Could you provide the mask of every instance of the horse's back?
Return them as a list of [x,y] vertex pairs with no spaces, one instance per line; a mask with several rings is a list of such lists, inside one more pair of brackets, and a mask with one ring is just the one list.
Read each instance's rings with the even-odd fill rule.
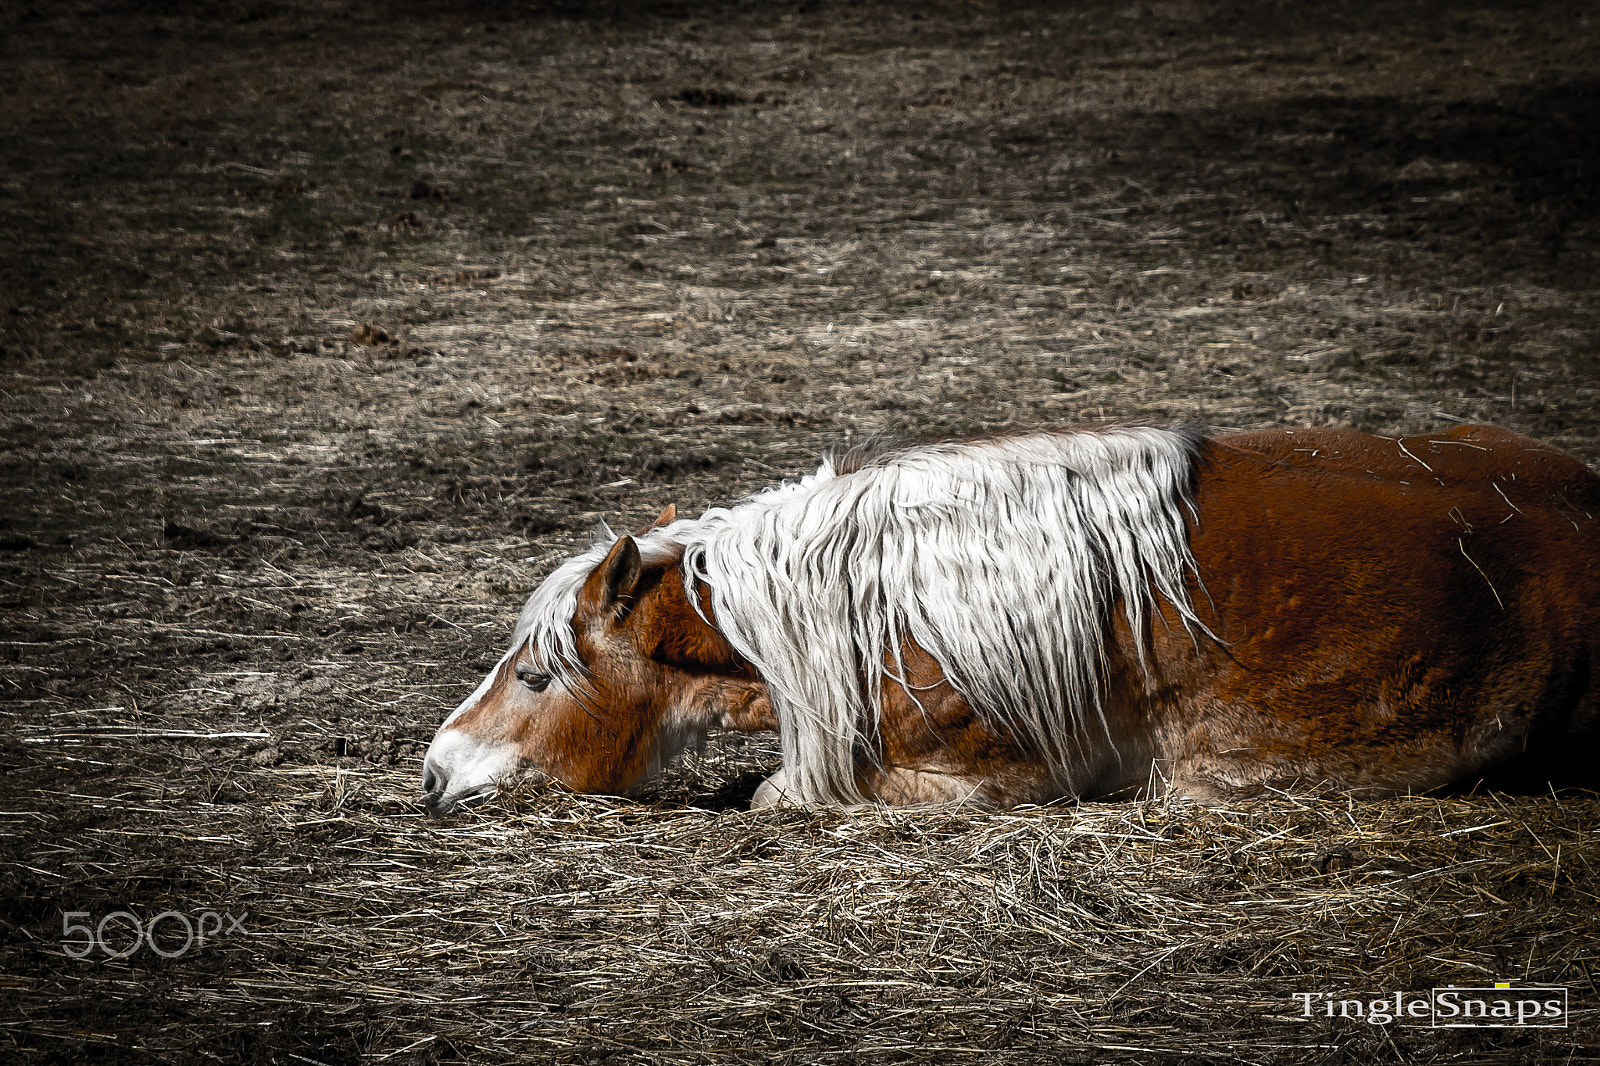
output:
[[1489,480],[1524,481],[1548,491],[1568,494],[1588,503],[1591,515],[1600,504],[1600,478],[1572,456],[1549,445],[1492,425],[1458,425],[1436,433],[1403,438],[1387,438],[1344,429],[1310,428],[1259,431],[1218,437],[1210,442],[1211,450],[1248,453],[1309,473],[1374,480],[1411,481],[1424,476],[1451,486],[1485,489]]
[[1163,639],[1178,662],[1192,662],[1168,709],[1162,736],[1177,773],[1239,787],[1311,779],[1384,789],[1429,788],[1519,764],[1538,770],[1568,761],[1556,776],[1595,770],[1600,714],[1600,530],[1600,479],[1571,456],[1501,429],[1465,427],[1399,440],[1336,430],[1283,430],[1216,438],[1206,444],[1198,470],[1191,540],[1197,566],[1196,607],[1218,640],[1191,653],[1170,635]]
[[[1550,446],[1496,427],[1461,425],[1440,433],[1404,438],[1378,437],[1347,430],[1311,429],[1269,431],[1221,437],[1209,442],[1201,464],[1201,486],[1247,498],[1250,509],[1296,527],[1278,534],[1363,554],[1368,547],[1427,572],[1440,561],[1440,548],[1455,543],[1458,553],[1482,564],[1472,549],[1504,557],[1515,578],[1539,581],[1547,573],[1558,587],[1569,591],[1600,590],[1600,478],[1577,459]],[[1405,534],[1405,538],[1378,543],[1383,532]]]

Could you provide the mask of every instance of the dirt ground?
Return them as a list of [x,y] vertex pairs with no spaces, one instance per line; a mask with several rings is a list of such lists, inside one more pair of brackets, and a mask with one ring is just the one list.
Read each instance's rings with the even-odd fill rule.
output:
[[[1007,812],[746,813],[739,806],[775,759],[773,738],[727,738],[629,798],[515,792],[461,817],[429,822],[419,808],[420,757],[435,727],[498,656],[522,598],[603,521],[637,525],[671,501],[690,514],[809,469],[825,446],[866,433],[920,437],[1069,422],[1190,420],[1217,431],[1326,423],[1395,434],[1478,420],[1510,426],[1600,463],[1600,18],[1589,3],[1097,1],[1038,8],[956,3],[342,3],[332,0],[0,5],[0,553],[0,1058],[25,1062],[797,1062],[1600,1062],[1595,796],[1281,797],[1226,810],[1155,801]],[[1502,981],[1569,988],[1568,1028],[1449,1030],[1302,1014],[1296,992],[1372,997]],[[210,911],[239,921],[185,946],[180,927]],[[87,958],[66,926],[108,920]],[[130,930],[171,911],[150,944]]]

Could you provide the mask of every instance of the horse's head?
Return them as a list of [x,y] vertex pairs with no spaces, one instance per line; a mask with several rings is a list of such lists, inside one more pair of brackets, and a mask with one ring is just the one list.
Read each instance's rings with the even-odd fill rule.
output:
[[441,725],[424,760],[423,790],[429,811],[438,815],[494,791],[497,786],[532,774],[582,792],[617,792],[641,780],[713,728],[774,728],[763,685],[710,623],[709,598],[701,590],[699,611],[692,605],[678,566],[682,553],[663,530],[676,516],[670,506],[652,526],[591,550],[559,567],[529,599],[509,650],[479,686]]

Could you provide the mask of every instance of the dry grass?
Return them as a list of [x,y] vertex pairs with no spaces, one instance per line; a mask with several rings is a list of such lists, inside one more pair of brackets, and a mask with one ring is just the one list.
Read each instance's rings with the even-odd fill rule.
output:
[[[689,513],[801,471],[839,437],[882,432],[925,435],[1082,420],[1185,417],[1225,430],[1311,422],[1397,432],[1492,420],[1600,460],[1595,21],[1584,5],[1268,5],[1227,0],[1018,10],[973,5],[433,7],[273,1],[184,12],[111,2],[0,9],[0,824],[0,1055],[28,1062],[888,1061],[1594,1062],[1596,797],[1482,795],[1376,801],[1284,796],[1225,810],[1155,802],[1010,812],[866,811],[751,815],[738,808],[774,757],[767,738],[730,738],[628,799],[518,793],[451,822],[424,821],[417,800],[418,759],[435,726],[494,658],[530,586],[602,519],[636,524],[673,499]],[[1500,979],[1571,987],[1571,1029],[1454,1031],[1297,1017],[1292,992],[1381,993]],[[62,913],[247,911],[246,930],[175,957],[75,960],[63,953]]]
[[[734,780],[759,754],[721,750],[632,801],[540,792],[509,795],[465,818],[431,823],[415,813],[412,774],[395,770],[251,768],[226,779],[254,796],[250,804],[153,799],[154,780],[116,814],[86,817],[34,859],[32,894],[64,895],[96,916],[127,904],[142,916],[204,904],[242,916],[248,930],[169,963],[145,951],[122,963],[61,958],[53,930],[11,950],[30,972],[14,986],[32,1006],[5,1034],[27,1053],[192,1056],[223,1041],[227,1059],[350,1061],[1144,1061],[1171,1056],[1229,1062],[1325,1061],[1330,1055],[1432,1062],[1587,1061],[1594,944],[1572,924],[1595,907],[1595,800],[1483,797],[1357,803],[1337,797],[1283,797],[1228,809],[1159,802],[1036,809],[983,815],[943,809],[752,813],[684,805],[694,789]],[[1369,998],[1446,983],[1472,985],[1504,980],[1571,985],[1575,1028],[1511,1035],[1305,1018],[1296,991]],[[57,811],[11,811],[22,824],[59,821]],[[97,749],[76,734],[52,736],[82,757]]]

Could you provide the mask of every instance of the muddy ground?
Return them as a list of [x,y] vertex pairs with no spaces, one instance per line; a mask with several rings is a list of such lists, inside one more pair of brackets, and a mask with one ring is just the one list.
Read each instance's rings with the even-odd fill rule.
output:
[[[27,1062],[1246,1062],[1596,1062],[1595,797],[1281,798],[1230,811],[1148,803],[995,814],[741,813],[755,778],[775,763],[772,738],[730,738],[629,798],[518,792],[452,821],[421,818],[419,757],[437,724],[497,657],[521,599],[601,522],[640,523],[671,501],[691,513],[808,469],[826,445],[863,434],[944,435],[1065,422],[1186,419],[1219,430],[1327,423],[1396,434],[1480,419],[1513,427],[1600,463],[1599,20],[1587,4],[1087,2],[1028,10],[977,4],[105,3],[0,6],[0,878],[0,1057]],[[1300,1016],[1296,992],[1378,994],[1501,981],[1568,986],[1570,1028],[1451,1031]],[[185,947],[180,924],[209,912],[245,918]],[[62,923],[98,923],[117,912],[87,959]],[[170,911],[153,950],[127,925]]]

